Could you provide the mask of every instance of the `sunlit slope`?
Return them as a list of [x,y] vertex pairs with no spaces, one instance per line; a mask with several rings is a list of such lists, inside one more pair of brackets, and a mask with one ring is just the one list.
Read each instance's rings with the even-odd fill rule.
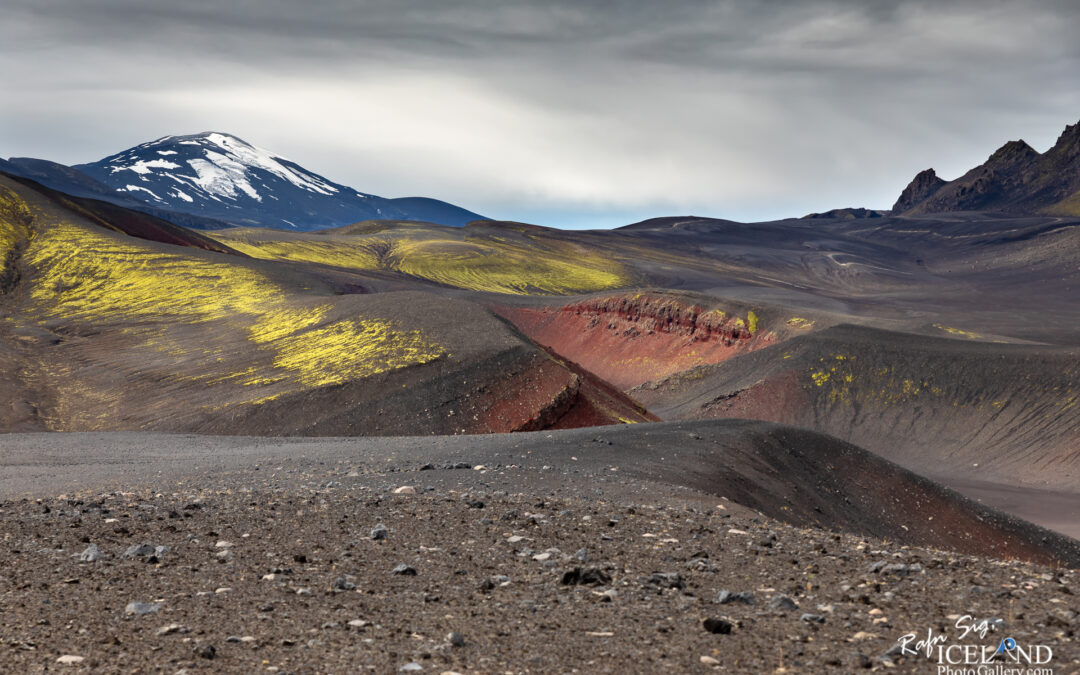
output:
[[308,273],[316,266],[289,264],[135,238],[24,184],[1,179],[0,231],[10,275],[0,297],[0,430],[23,429],[80,430],[143,429],[259,434],[471,433],[647,420],[649,416],[625,397],[600,396],[598,388],[529,342],[476,303],[414,291],[348,295],[324,274]]
[[[45,199],[36,204],[10,189],[3,190],[0,229],[5,250],[11,249],[24,222],[33,221],[32,234],[19,260],[22,282],[15,299],[21,299],[17,314],[8,318],[8,326],[24,332],[35,325],[67,334],[99,336],[117,348],[117,367],[140,362],[168,383],[196,383],[211,388],[206,400],[211,408],[262,402],[303,390],[346,382],[437,360],[448,352],[439,342],[386,316],[347,313],[324,297],[300,295],[237,257],[161,245],[110,232],[52,208]],[[63,360],[48,357],[73,355],[62,347],[40,360],[41,369],[30,377],[42,380],[64,372]],[[62,396],[49,424],[65,428],[82,415],[64,416],[75,405]],[[91,400],[99,398],[94,386],[72,371],[68,386]],[[94,340],[68,341],[65,346],[79,348]],[[103,400],[124,398],[120,391],[103,395]],[[111,410],[103,410],[102,421],[109,419]]]
[[229,230],[211,233],[217,240],[254,258],[315,263],[359,271],[391,271],[451,287],[492,293],[553,295],[588,292],[628,286],[634,281],[626,268],[615,259],[568,240],[542,228],[504,224],[471,225],[463,229],[400,223],[390,227],[369,226],[315,234],[282,233],[264,230]]
[[253,349],[266,351],[273,367],[254,373],[220,373],[217,378],[235,378],[247,385],[283,383],[275,395],[291,389],[338,383],[437,359],[446,350],[417,331],[400,330],[389,320],[378,318],[334,319],[331,305],[288,301],[284,289],[263,275],[232,260],[222,262],[154,250],[137,240],[121,240],[111,234],[68,222],[58,222],[38,233],[23,256],[34,276],[30,294],[41,316],[83,323],[144,322],[202,324],[225,323],[229,329],[244,331]]
[[633,391],[633,396],[667,419],[741,418],[777,421],[820,431],[857,444],[924,474],[1075,489],[1080,473],[1080,350],[985,343],[965,337],[938,339],[850,326],[838,326],[721,363],[678,374]]

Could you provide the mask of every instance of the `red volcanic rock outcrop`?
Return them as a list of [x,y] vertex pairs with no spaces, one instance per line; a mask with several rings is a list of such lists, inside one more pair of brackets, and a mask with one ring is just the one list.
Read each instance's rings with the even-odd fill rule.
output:
[[537,358],[532,366],[511,377],[507,377],[487,391],[479,406],[482,412],[475,416],[471,427],[466,427],[470,433],[498,433],[601,426],[624,423],[656,422],[660,420],[619,390],[573,363]]
[[536,342],[577,363],[589,371],[623,389],[701,365],[721,362],[735,355],[768,343],[773,339],[754,332],[756,319],[751,312],[746,319],[665,298],[638,295],[596,298],[564,306],[537,308],[515,307],[492,307],[494,311],[510,321]]

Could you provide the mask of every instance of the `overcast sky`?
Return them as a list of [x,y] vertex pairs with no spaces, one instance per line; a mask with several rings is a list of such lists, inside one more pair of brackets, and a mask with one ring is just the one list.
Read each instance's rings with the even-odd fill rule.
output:
[[612,0],[303,0],[4,0],[0,34],[0,156],[35,156],[71,164],[90,161],[160,136],[224,130],[282,155],[333,180],[386,197],[421,195],[445,199],[492,217],[566,227],[611,227],[652,216],[694,214],[745,220],[773,219],[846,206],[888,208],[914,173],[931,166],[948,179],[981,162],[1006,140],[1022,138],[1043,152],[1067,124],[1080,120],[1080,2],[855,1],[623,2]]

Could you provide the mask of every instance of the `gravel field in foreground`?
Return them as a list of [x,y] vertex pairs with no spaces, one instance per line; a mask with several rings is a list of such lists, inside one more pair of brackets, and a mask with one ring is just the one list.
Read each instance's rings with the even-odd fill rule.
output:
[[[41,499],[28,498],[0,501],[0,663],[4,672],[270,672],[293,673],[404,672],[457,673],[840,672],[866,671],[937,672],[936,663],[895,654],[896,640],[906,633],[946,635],[948,643],[997,645],[1003,637],[1052,647],[1055,674],[1080,671],[1078,575],[1074,571],[963,556],[777,523],[724,500],[672,486],[510,466],[375,470],[343,460],[278,459],[270,465],[250,464],[195,476],[172,475],[104,492],[86,489]],[[961,637],[955,624],[962,615],[1002,622],[984,637]],[[102,559],[85,563],[79,556],[95,546]]]

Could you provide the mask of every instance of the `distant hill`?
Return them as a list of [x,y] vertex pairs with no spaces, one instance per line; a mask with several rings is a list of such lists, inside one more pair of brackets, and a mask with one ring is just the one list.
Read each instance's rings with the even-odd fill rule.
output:
[[436,199],[423,197],[407,197],[388,200],[394,207],[409,216],[403,220],[419,221],[459,227],[464,226],[472,221],[488,219],[465,209]]
[[868,209],[860,207],[849,207],[836,209],[820,213],[812,213],[803,217],[803,219],[833,219],[852,220],[874,218],[880,218],[886,215],[886,211]]
[[1080,123],[1066,127],[1053,147],[1044,153],[1037,152],[1022,140],[1010,141],[993,153],[986,162],[953,181],[944,181],[931,169],[919,173],[905,189],[891,210],[894,215],[915,215],[959,211],[984,211],[1071,216],[1080,215]]
[[269,151],[264,150],[226,133],[208,132],[190,136],[169,136],[137,146],[94,162],[70,167],[50,161],[31,158],[12,158],[0,165],[0,171],[32,179],[48,187],[75,196],[92,198],[143,211],[176,224],[203,229],[218,229],[229,226],[262,227],[304,231],[341,226],[368,219],[387,219],[430,222],[457,227],[486,218],[458,206],[426,197],[391,199],[367,194],[329,180]]

